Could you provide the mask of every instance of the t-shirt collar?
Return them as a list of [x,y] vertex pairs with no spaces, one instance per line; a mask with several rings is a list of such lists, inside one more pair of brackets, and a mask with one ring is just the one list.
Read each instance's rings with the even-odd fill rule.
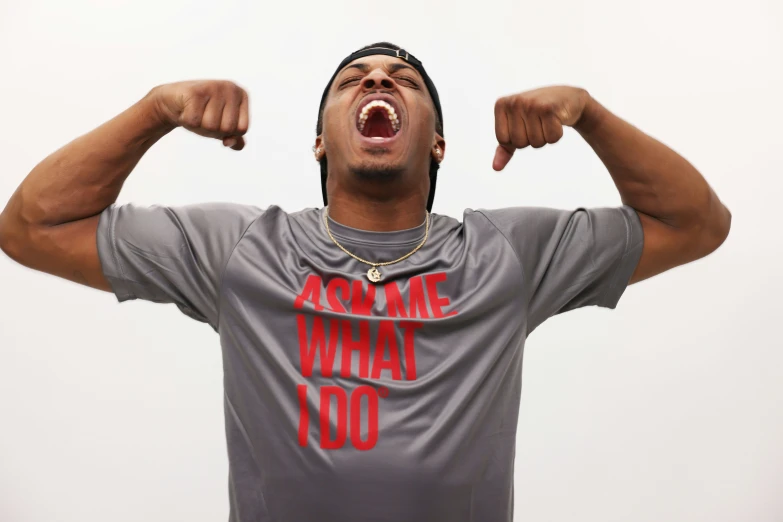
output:
[[[382,246],[385,245],[404,245],[409,244],[414,245],[420,242],[424,238],[425,230],[425,221],[418,226],[407,229],[391,231],[372,231],[359,229],[347,226],[337,222],[329,216],[329,228],[333,236],[339,241],[343,240],[361,244]],[[323,223],[324,219],[325,207],[320,210],[320,221],[326,235],[326,228]],[[430,214],[430,233],[432,226],[432,217]]]

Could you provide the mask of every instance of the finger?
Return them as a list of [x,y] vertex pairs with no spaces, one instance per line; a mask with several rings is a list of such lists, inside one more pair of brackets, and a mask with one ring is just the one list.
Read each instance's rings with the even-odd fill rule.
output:
[[222,119],[222,115],[226,100],[223,96],[217,96],[212,98],[211,98],[206,107],[201,122],[201,129],[206,135],[217,138],[218,137],[222,137],[220,134],[220,128]]
[[241,100],[237,93],[228,93],[226,96],[226,102],[222,112],[222,117],[220,127],[220,132],[224,135],[233,135],[237,134],[236,130],[238,125],[239,115],[239,107]]
[[541,120],[544,136],[547,143],[552,144],[560,140],[563,134],[563,128],[559,119],[552,114],[541,117]]
[[180,115],[179,122],[182,126],[188,129],[196,129],[200,127],[209,98],[208,96],[192,96],[185,105],[184,109]]
[[501,145],[498,145],[493,161],[493,169],[497,171],[501,171],[508,164],[512,157],[516,149],[515,147],[505,147]]
[[520,111],[513,110],[509,115],[511,140],[514,147],[518,149],[525,148],[530,144],[527,129],[526,123]]
[[527,125],[528,138],[531,146],[534,148],[539,148],[545,145],[546,143],[544,136],[543,129],[540,117],[534,112],[526,115],[525,121]]
[[495,130],[498,143],[502,145],[511,145],[511,139],[509,129],[508,118],[505,107],[505,101],[499,98],[496,102],[494,111],[495,113]]
[[237,125],[237,133],[240,135],[244,135],[248,131],[249,127],[249,101],[247,92],[243,90],[243,95],[240,103],[239,110],[239,117]]

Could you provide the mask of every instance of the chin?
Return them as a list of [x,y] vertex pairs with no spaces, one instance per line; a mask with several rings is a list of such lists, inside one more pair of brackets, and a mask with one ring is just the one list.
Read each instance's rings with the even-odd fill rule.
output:
[[378,161],[365,161],[359,164],[349,167],[350,172],[355,176],[364,180],[375,180],[392,181],[400,178],[405,170],[403,164],[392,163],[387,160],[381,160],[380,157]]

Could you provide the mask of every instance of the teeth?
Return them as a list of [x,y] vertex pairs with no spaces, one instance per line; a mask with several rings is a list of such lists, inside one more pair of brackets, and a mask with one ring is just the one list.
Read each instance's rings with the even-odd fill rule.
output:
[[400,131],[400,124],[399,119],[393,106],[382,100],[373,100],[364,106],[359,116],[358,128],[361,133],[371,110],[375,108],[382,108],[386,110],[395,133]]

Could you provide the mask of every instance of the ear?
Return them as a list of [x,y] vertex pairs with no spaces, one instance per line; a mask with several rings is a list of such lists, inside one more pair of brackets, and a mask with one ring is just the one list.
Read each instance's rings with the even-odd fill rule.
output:
[[316,161],[321,161],[325,155],[325,148],[323,140],[322,135],[317,136],[315,141],[314,152]]
[[442,136],[435,132],[432,148],[431,154],[434,159],[439,163],[444,159],[445,155],[446,142]]

